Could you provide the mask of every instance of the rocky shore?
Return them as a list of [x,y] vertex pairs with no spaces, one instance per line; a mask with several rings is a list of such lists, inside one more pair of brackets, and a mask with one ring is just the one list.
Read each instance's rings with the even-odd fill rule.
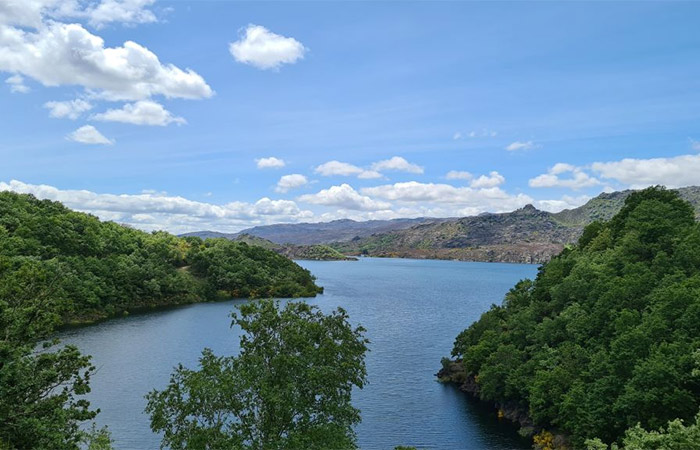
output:
[[[566,436],[553,430],[546,430],[534,424],[527,411],[515,403],[504,403],[494,402],[493,407],[497,409],[499,419],[506,419],[520,425],[519,434],[533,438],[533,448],[540,450],[567,450],[571,448],[567,440]],[[472,375],[467,374],[461,360],[455,361],[444,359],[443,366],[436,375],[440,382],[457,384],[460,390],[481,400],[479,393],[480,389],[477,378]]]

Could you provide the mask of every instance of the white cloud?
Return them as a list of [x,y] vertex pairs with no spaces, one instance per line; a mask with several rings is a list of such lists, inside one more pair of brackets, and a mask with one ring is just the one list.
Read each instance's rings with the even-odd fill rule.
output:
[[453,140],[459,140],[463,137],[461,132],[455,132],[453,136]]
[[575,197],[565,195],[560,200],[539,200],[535,202],[535,206],[539,209],[551,212],[558,212],[566,209],[570,209],[578,207],[584,204],[592,198],[587,195],[583,195]]
[[472,174],[466,171],[462,171],[450,170],[446,175],[446,179],[451,180],[459,179],[464,180],[470,180],[474,177],[473,176]]
[[683,155],[669,158],[634,159],[630,158],[618,161],[604,162],[596,162],[591,165],[591,169],[603,178],[616,180],[634,189],[642,188],[658,184],[673,188],[700,184],[700,155]]
[[392,201],[407,203],[427,203],[429,207],[438,204],[452,205],[451,209],[447,211],[448,215],[467,215],[476,214],[486,211],[497,212],[510,211],[533,202],[532,198],[523,194],[511,195],[497,187],[478,189],[470,187],[456,187],[448,184],[428,183],[421,183],[413,181],[360,189],[362,193],[366,195]]
[[153,22],[157,21],[155,14],[146,8],[153,4],[156,0],[110,0],[92,1],[66,0],[7,0],[0,3],[0,23],[8,24],[23,27],[38,27],[43,21],[60,19],[83,20],[98,28],[109,23],[136,24]]
[[190,200],[179,196],[169,196],[163,193],[123,194],[102,194],[84,190],[61,190],[53,186],[28,184],[14,180],[8,183],[0,182],[0,191],[5,190],[32,194],[39,198],[60,201],[70,208],[94,214],[103,219],[132,224],[141,229],[164,229],[176,233],[190,231],[211,229],[226,232],[234,232],[250,226],[284,222],[296,222],[313,218],[313,212],[306,210],[301,210],[294,201],[263,198],[253,203],[243,202],[233,202],[222,205],[218,205]]
[[285,167],[286,164],[284,160],[274,157],[267,157],[265,158],[255,159],[258,170],[259,169],[264,169],[271,168],[275,169]]
[[378,172],[385,171],[399,171],[418,174],[422,174],[424,171],[423,167],[410,163],[402,157],[394,156],[392,158],[373,163],[371,169]]
[[293,64],[304,57],[306,49],[300,42],[290,37],[285,37],[274,33],[262,26],[250,24],[245,29],[240,39],[229,45],[229,50],[237,62],[251,65],[259,69],[277,69],[283,64]]
[[356,176],[362,179],[373,179],[382,177],[381,173],[374,170],[367,170],[357,166],[347,163],[334,160],[320,165],[314,169],[315,172],[323,176]]
[[107,138],[102,134],[92,125],[86,125],[79,128],[67,135],[67,139],[73,141],[86,144],[93,144],[110,145],[114,144],[114,141]]
[[[583,169],[566,163],[557,163],[545,173],[529,180],[529,186],[536,188],[562,187],[577,190],[602,184],[599,180],[583,171]],[[571,174],[570,178],[560,178],[561,174]]]
[[44,104],[45,108],[49,109],[49,116],[53,118],[68,118],[74,120],[78,118],[83,113],[93,108],[92,104],[82,99],[76,99],[68,101],[51,101]]
[[145,8],[155,3],[155,0],[102,0],[101,2],[86,9],[82,14],[88,18],[90,24],[99,27],[109,23],[121,23],[128,24],[151,23],[157,21],[156,14]]
[[0,24],[0,70],[23,75],[34,79],[46,86],[77,85],[84,87],[91,95],[112,100],[141,100],[157,95],[173,98],[199,99],[212,96],[213,92],[201,76],[190,69],[183,70],[173,64],[163,64],[153,52],[134,42],[128,41],[119,47],[106,47],[103,39],[91,33],[77,23],[70,24],[48,21],[37,26],[35,31]]
[[338,186],[331,186],[330,188],[322,190],[317,193],[303,195],[298,198],[298,201],[312,204],[337,207],[350,210],[371,211],[390,209],[391,204],[387,202],[379,201],[370,198],[359,193],[348,184],[343,184]]
[[491,188],[499,186],[505,182],[505,178],[500,174],[496,171],[491,171],[488,176],[486,175],[482,175],[478,178],[473,180],[470,185],[473,188]]
[[505,149],[508,151],[530,150],[533,149],[541,147],[532,141],[520,142],[522,141],[515,141],[507,146]]
[[30,90],[30,88],[24,84],[24,78],[20,75],[16,74],[9,77],[5,80],[5,83],[8,84],[12,93],[28,93]]
[[130,104],[126,104],[120,109],[110,109],[103,113],[93,115],[92,119],[100,121],[107,121],[127,123],[137,125],[160,126],[166,126],[172,123],[180,125],[187,123],[184,118],[175,116],[164,108],[161,104],[147,100],[143,100]]
[[308,179],[304,175],[298,174],[291,174],[289,175],[285,175],[281,177],[276,186],[275,191],[281,193],[285,193],[293,189],[295,189],[308,184]]

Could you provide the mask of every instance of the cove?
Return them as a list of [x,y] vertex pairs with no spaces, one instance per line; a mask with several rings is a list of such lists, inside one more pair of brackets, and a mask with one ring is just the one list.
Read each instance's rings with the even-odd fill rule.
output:
[[[411,445],[423,449],[529,449],[529,441],[518,436],[515,426],[506,421],[499,421],[494,410],[460,392],[453,386],[438,383],[434,375],[439,370],[441,357],[449,355],[455,337],[494,303],[500,303],[508,290],[520,279],[535,277],[537,265],[375,258],[362,258],[358,261],[304,261],[298,262],[317,276],[319,285],[325,288],[324,294],[307,301],[327,312],[339,306],[347,310],[352,322],[364,325],[371,343],[367,361],[369,385],[354,394],[353,403],[362,410],[362,423],[356,428],[361,449],[391,449],[398,445]],[[232,301],[199,304],[111,320],[92,326],[65,330],[60,336],[63,341],[77,345],[83,353],[91,354],[98,370],[92,380],[89,398],[95,408],[99,408],[98,423],[108,425],[119,449],[156,449],[161,439],[150,431],[148,418],[143,412],[146,392],[165,385],[174,366],[180,363],[194,368],[203,347],[210,347],[218,354],[235,354],[238,350],[238,335],[230,327],[229,314],[240,301]]]

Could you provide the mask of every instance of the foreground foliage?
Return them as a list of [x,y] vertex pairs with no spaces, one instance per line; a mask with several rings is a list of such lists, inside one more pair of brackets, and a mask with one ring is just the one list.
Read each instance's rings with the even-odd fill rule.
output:
[[[37,448],[54,449],[77,449],[80,444],[93,445],[93,435],[81,431],[80,424],[94,418],[96,414],[83,397],[89,390],[89,381],[94,369],[88,356],[81,355],[77,348],[71,346],[59,347],[55,341],[47,341],[41,345],[36,344],[49,337],[58,323],[63,306],[56,294],[63,274],[63,267],[55,261],[45,263],[29,258],[20,258],[15,260],[0,260],[0,271],[6,274],[0,286],[0,448],[17,449]],[[107,432],[101,431],[99,436],[104,436]]]
[[[657,187],[630,194],[621,211],[607,223],[595,222],[587,227],[577,245],[563,252],[542,267],[535,281],[521,281],[507,295],[503,305],[495,305],[456,339],[453,355],[462,360],[467,373],[477,384],[481,399],[525,410],[538,426],[557,428],[571,435],[574,444],[580,448],[588,437],[621,443],[627,429],[639,425],[645,429],[656,430],[676,419],[693,422],[700,403],[700,377],[693,372],[695,351],[700,347],[700,226],[695,222],[693,208],[674,193]],[[632,439],[641,432],[630,431],[625,439]]]
[[233,314],[233,326],[241,326],[240,356],[215,356],[210,349],[204,349],[197,371],[178,365],[166,389],[149,393],[146,411],[150,414],[152,431],[163,433],[162,448],[183,449],[338,449],[355,448],[355,437],[352,426],[360,421],[359,411],[350,404],[353,387],[362,388],[366,382],[365,356],[368,341],[364,337],[364,328],[351,328],[346,312],[340,309],[328,315],[304,303],[289,303],[282,310],[271,300],[240,305],[240,315]]
[[586,440],[585,445],[588,450],[621,450],[625,449],[632,450],[696,450],[700,449],[700,412],[696,417],[695,422],[687,426],[681,420],[677,419],[670,422],[667,428],[662,428],[657,431],[649,431],[645,430],[639,425],[632,428],[628,429],[623,440],[622,446],[619,446],[615,443],[609,446],[597,438]]
[[[290,297],[313,296],[320,291],[309,272],[286,258],[264,249],[223,239],[203,240],[196,238],[179,238],[164,232],[147,233],[109,222],[102,222],[92,216],[70,210],[59,203],[10,192],[0,192],[0,284],[12,288],[17,282],[14,278],[17,271],[31,271],[37,274],[37,280],[50,280],[51,285],[34,285],[32,289],[50,289],[55,303],[60,305],[61,316],[66,320],[92,320],[146,307],[188,303],[221,297]],[[48,274],[60,269],[60,276],[51,278]]]

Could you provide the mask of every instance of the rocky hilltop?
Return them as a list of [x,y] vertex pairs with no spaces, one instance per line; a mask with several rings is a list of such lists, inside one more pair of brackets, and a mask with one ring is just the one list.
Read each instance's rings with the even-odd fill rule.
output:
[[[610,220],[622,207],[625,200],[633,191],[628,190],[601,194],[580,207],[553,213],[539,210],[530,205],[509,213],[487,214],[418,225],[402,230],[376,234],[366,237],[356,237],[348,241],[331,243],[331,246],[342,253],[381,257],[447,259],[494,262],[543,263],[561,251],[565,246],[576,242],[587,224],[597,220]],[[678,189],[680,196],[695,207],[696,217],[700,217],[700,187],[695,186]]]
[[369,256],[444,259],[511,262],[540,263],[548,260],[563,249],[565,245],[575,241],[581,233],[582,227],[566,225],[557,221],[553,214],[538,210],[530,204],[511,213],[487,214],[450,220],[441,223],[425,224],[389,233],[377,234],[364,238],[356,238],[348,242],[331,244],[334,248],[344,253],[355,253]]

